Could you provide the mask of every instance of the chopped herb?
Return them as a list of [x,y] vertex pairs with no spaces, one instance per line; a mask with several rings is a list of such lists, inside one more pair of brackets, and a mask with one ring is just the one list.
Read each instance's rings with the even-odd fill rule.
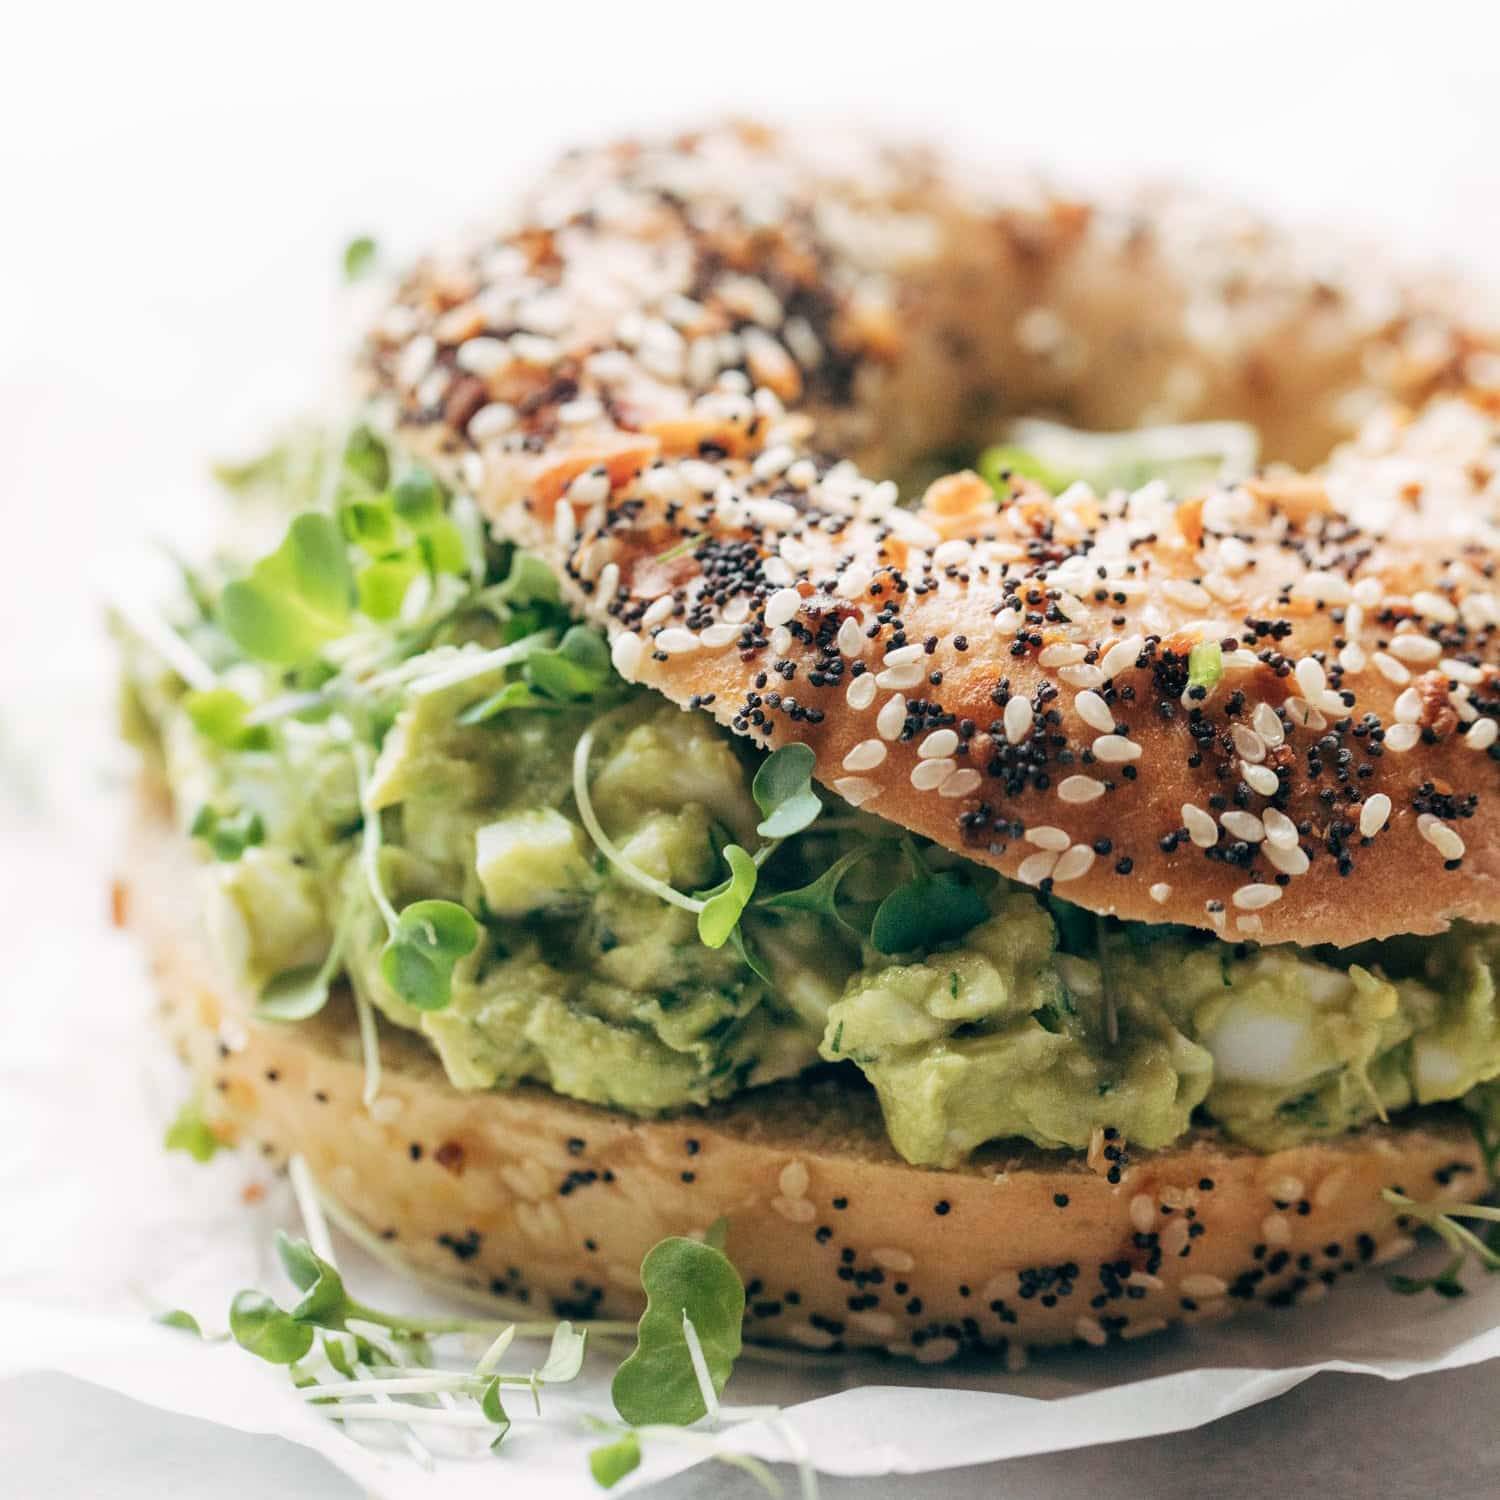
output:
[[1216,641],[1199,641],[1192,646],[1189,655],[1189,669],[1188,680],[1189,688],[1201,688],[1211,690],[1224,675],[1222,646]]

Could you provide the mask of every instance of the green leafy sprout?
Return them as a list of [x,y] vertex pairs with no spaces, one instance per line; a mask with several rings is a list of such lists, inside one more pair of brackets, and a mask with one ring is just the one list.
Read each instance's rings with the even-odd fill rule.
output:
[[374,238],[368,235],[360,235],[350,240],[345,247],[340,261],[345,283],[353,283],[365,277],[373,269],[378,257],[378,247]]
[[205,1119],[197,1100],[191,1099],[183,1105],[165,1133],[164,1145],[167,1150],[182,1150],[199,1163],[208,1162],[223,1146]]
[[787,838],[808,828],[821,814],[823,804],[810,786],[815,753],[803,744],[790,744],[773,751],[759,767],[751,790],[763,818],[756,830],[765,840],[753,854],[734,842],[721,851],[729,873],[718,885],[697,895],[687,895],[630,862],[601,826],[589,794],[589,767],[596,735],[605,720],[599,720],[579,737],[572,762],[574,799],[587,832],[602,854],[634,885],[697,915],[699,940],[712,949],[731,941],[753,967],[757,967],[740,930],[740,919],[755,894],[760,869]]
[[241,858],[247,849],[264,842],[265,829],[259,814],[252,810],[244,809],[231,813],[222,813],[207,804],[199,808],[189,828],[191,836],[204,842],[217,861],[231,863]]
[[902,845],[912,878],[890,892],[875,910],[869,941],[880,953],[889,955],[936,947],[943,942],[955,939],[985,920],[989,913],[982,895],[964,879],[951,871],[930,872],[913,840],[903,836]]
[[[647,1253],[640,1271],[648,1306],[637,1325],[609,1321],[529,1323],[474,1317],[419,1317],[385,1311],[354,1296],[337,1266],[322,1202],[304,1161],[294,1156],[288,1167],[307,1237],[276,1233],[276,1259],[295,1296],[286,1305],[262,1289],[244,1288],[230,1301],[227,1340],[267,1364],[285,1368],[301,1400],[337,1422],[396,1422],[406,1427],[408,1451],[427,1463],[431,1455],[415,1434],[424,1426],[469,1429],[486,1435],[497,1452],[513,1423],[502,1398],[507,1389],[527,1392],[540,1418],[546,1390],[576,1381],[583,1370],[591,1339],[634,1342],[614,1375],[611,1394],[621,1426],[589,1416],[585,1424],[610,1438],[589,1453],[589,1470],[600,1487],[610,1488],[641,1465],[643,1438],[688,1442],[704,1454],[746,1469],[775,1495],[780,1489],[762,1463],[720,1447],[710,1434],[684,1431],[705,1418],[777,1418],[775,1407],[721,1408],[719,1401],[740,1351],[745,1290],[722,1248],[722,1221],[701,1239],[667,1238]],[[484,1351],[470,1367],[441,1367],[437,1355],[450,1339],[484,1340]],[[516,1337],[549,1340],[542,1363],[520,1370],[507,1364]],[[155,1319],[164,1326],[214,1343],[190,1311],[171,1309]],[[803,1494],[815,1494],[815,1476],[803,1461]]]
[[[1466,1290],[1459,1277],[1467,1263],[1472,1259],[1489,1272],[1500,1271],[1500,1208],[1482,1204],[1456,1204],[1420,1203],[1393,1189],[1385,1189],[1381,1195],[1387,1203],[1437,1235],[1450,1252],[1450,1257],[1435,1274],[1418,1278],[1393,1273],[1388,1279],[1393,1290],[1409,1296],[1428,1291],[1449,1299],[1462,1297]],[[1464,1220],[1484,1222],[1491,1226],[1483,1236],[1468,1227]]]

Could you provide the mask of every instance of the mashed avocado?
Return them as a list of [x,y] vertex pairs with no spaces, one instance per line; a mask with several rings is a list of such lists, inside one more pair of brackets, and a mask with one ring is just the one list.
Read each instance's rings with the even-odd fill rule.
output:
[[[169,784],[184,830],[198,829],[218,948],[254,991],[290,979],[346,977],[358,1003],[426,1040],[460,1089],[504,1088],[529,1078],[573,1097],[644,1114],[704,1104],[827,1061],[876,1089],[895,1148],[913,1163],[952,1165],[986,1142],[1012,1138],[1078,1151],[1105,1127],[1146,1148],[1168,1146],[1199,1121],[1267,1151],[1328,1134],[1415,1104],[1462,1099],[1492,1138],[1500,1134],[1500,1032],[1495,980],[1500,935],[1460,925],[1441,938],[1393,940],[1343,952],[1223,943],[1198,931],[1107,922],[1008,883],[820,793],[784,837],[766,837],[758,755],[709,719],[629,688],[612,674],[603,641],[567,621],[545,568],[495,545],[439,507],[436,488],[371,468],[367,446],[346,459],[336,505],[353,562],[258,655],[232,635],[214,604],[215,583],[192,574],[165,653],[137,625],[124,632],[127,726]],[[473,940],[447,956],[439,988],[398,993],[384,961],[403,907],[444,902]],[[693,908],[738,890],[736,911],[711,947]],[[186,648],[212,689],[193,694],[167,663]],[[574,782],[574,749],[586,733],[596,738],[582,792]],[[297,566],[327,565],[329,520]],[[252,625],[277,602],[251,572]],[[289,531],[274,587],[296,579]]]
[[1500,1072],[1500,1029],[1495,1002],[1496,938],[1489,931],[1460,927],[1441,938],[1366,945],[1355,962],[1333,951],[1314,955],[1290,946],[1257,950],[1194,935],[1129,926],[1105,935],[1091,956],[1056,952],[1057,925],[1037,898],[1014,890],[993,902],[994,914],[953,949],[907,964],[876,964],[860,970],[830,1013],[821,1055],[856,1063],[878,1091],[893,1143],[908,1160],[951,1166],[987,1140],[1017,1135],[1044,1146],[1086,1148],[1095,1127],[1111,1126],[1144,1147],[1165,1147],[1185,1132],[1197,1108],[1233,1138],[1265,1151],[1336,1133],[1411,1105],[1459,1098]]

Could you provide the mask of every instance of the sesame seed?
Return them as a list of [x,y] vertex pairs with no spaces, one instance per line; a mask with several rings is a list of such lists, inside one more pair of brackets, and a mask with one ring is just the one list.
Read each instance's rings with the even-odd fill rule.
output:
[[1060,858],[1059,854],[1052,850],[1042,850],[1025,858],[1017,869],[1016,877],[1021,883],[1029,885],[1038,885],[1051,875]]
[[845,756],[842,763],[843,769],[856,772],[871,770],[882,764],[887,756],[887,746],[881,739],[866,739],[853,747]]
[[1258,910],[1270,906],[1281,899],[1283,892],[1281,887],[1262,883],[1249,883],[1238,888],[1234,893],[1232,899],[1234,905],[1243,910]]
[[910,781],[913,787],[920,791],[937,790],[956,769],[956,762],[950,758],[922,760],[914,767],[910,775]]
[[1091,664],[1078,664],[1061,668],[1057,675],[1060,682],[1069,687],[1088,690],[1103,686],[1107,679],[1101,668]]
[[1039,848],[1060,852],[1070,847],[1072,840],[1070,835],[1060,828],[1048,825],[1042,825],[1027,830],[1024,836],[1025,840]]
[[875,782],[859,776],[837,777],[833,783],[835,791],[855,808],[867,802],[879,792],[879,785]]
[[801,1161],[794,1161],[786,1165],[779,1174],[778,1184],[783,1195],[790,1199],[799,1199],[805,1197],[810,1181],[808,1168]]
[[801,594],[794,588],[787,587],[779,590],[770,596],[765,608],[765,620],[768,628],[773,628],[787,623],[795,617],[801,606]]
[[1145,645],[1145,638],[1140,635],[1133,635],[1118,642],[1107,651],[1099,663],[1100,669],[1106,679],[1111,679],[1134,665]]
[[1377,793],[1366,800],[1361,808],[1359,820],[1359,831],[1362,837],[1373,838],[1385,825],[1392,810],[1392,803],[1390,797],[1384,793]]
[[1327,684],[1325,670],[1318,661],[1311,657],[1304,657],[1296,663],[1295,676],[1302,691],[1310,701],[1316,701],[1326,689]]
[[1465,843],[1455,830],[1430,814],[1422,814],[1417,821],[1418,832],[1447,860],[1460,860],[1466,851]]
[[1263,851],[1269,863],[1280,872],[1295,877],[1304,874],[1310,866],[1310,861],[1304,851],[1295,844],[1289,847],[1267,843]]
[[971,767],[965,767],[957,770],[944,781],[939,789],[939,796],[946,799],[954,799],[968,795],[978,789],[982,781],[981,772]]
[[1207,1273],[1185,1276],[1179,1284],[1179,1290],[1185,1295],[1195,1298],[1212,1298],[1222,1296],[1228,1291],[1228,1284],[1219,1277]]
[[1379,1248],[1371,1259],[1370,1263],[1377,1266],[1384,1265],[1408,1255],[1416,1248],[1416,1242],[1410,1235],[1400,1234],[1392,1238]]
[[1265,837],[1264,826],[1260,818],[1248,812],[1236,810],[1231,810],[1223,813],[1219,819],[1226,831],[1236,838],[1252,843],[1260,843]]
[[1268,767],[1262,765],[1242,764],[1240,770],[1243,778],[1253,791],[1263,796],[1274,796],[1279,789],[1280,783],[1276,773]]
[[846,692],[846,702],[851,709],[857,712],[863,712],[871,707],[877,695],[877,688],[872,674],[866,673],[852,679]]
[[779,1195],[771,1199],[771,1206],[776,1213],[790,1222],[801,1223],[809,1222],[816,1217],[816,1208],[813,1202],[804,1197],[791,1197]]
[[1119,735],[1111,733],[1096,738],[1091,747],[1093,753],[1098,760],[1106,764],[1132,762],[1141,758],[1142,748],[1140,744]]
[[906,699],[899,693],[889,698],[884,704],[877,715],[876,726],[878,734],[887,741],[894,741],[901,733],[906,721]]
[[917,661],[887,668],[876,674],[876,683],[879,688],[904,690],[916,687],[921,684],[925,676],[924,666]]
[[913,643],[887,652],[884,659],[885,665],[895,667],[916,663],[920,663],[925,653],[921,643]]
[[1407,722],[1399,722],[1386,731],[1384,745],[1387,750],[1398,754],[1408,752],[1420,742],[1421,732],[1417,725]]
[[918,748],[918,755],[923,758],[941,758],[953,756],[960,744],[958,733],[950,729],[944,728],[932,732],[922,741]]
[[862,654],[864,641],[863,633],[856,617],[850,616],[845,619],[840,627],[837,638],[837,644],[841,654],[847,657],[857,657]]
[[1074,709],[1089,727],[1105,733],[1111,733],[1114,729],[1114,718],[1103,698],[1094,690],[1085,690],[1078,693],[1074,700]]
[[1394,712],[1398,721],[1409,724],[1419,724],[1422,716],[1423,708],[1422,700],[1415,688],[1407,688],[1395,699]]
[[1266,743],[1256,731],[1240,724],[1235,724],[1231,730],[1231,739],[1236,752],[1242,760],[1253,764],[1264,761],[1267,753]]
[[1283,813],[1277,809],[1267,807],[1261,815],[1266,843],[1281,848],[1288,848],[1297,844],[1298,836],[1296,825]]
[[1150,887],[1149,894],[1152,900],[1158,904],[1165,904],[1170,900],[1172,893],[1172,888],[1170,884],[1163,882],[1157,882]]
[[1137,1233],[1149,1233],[1155,1226],[1157,1215],[1156,1206],[1150,1195],[1143,1193],[1134,1196],[1129,1203],[1129,1214],[1132,1226]]
[[1251,724],[1263,743],[1273,750],[1286,739],[1286,732],[1281,725],[1281,719],[1270,703],[1257,703],[1256,708],[1250,718]]
[[614,638],[611,644],[611,657],[614,668],[625,681],[634,681],[644,654],[644,645],[640,637],[630,632],[622,632]]
[[1077,1317],[1074,1326],[1075,1335],[1082,1341],[1094,1347],[1101,1347],[1108,1343],[1108,1334],[1097,1318],[1087,1315]]
[[1092,866],[1096,857],[1093,849],[1085,844],[1075,844],[1064,853],[1058,860],[1052,871],[1052,878],[1055,884],[1063,884],[1081,877],[1087,873]]
[[1028,737],[1032,730],[1034,715],[1030,703],[1020,696],[1013,696],[1006,705],[1003,718],[1004,729],[1007,740],[1012,744],[1020,744]]
[[1045,669],[1057,668],[1083,661],[1087,653],[1087,647],[1080,643],[1057,643],[1044,648],[1037,657],[1037,665]]
[[1057,795],[1061,801],[1072,804],[1085,804],[1091,802],[1104,795],[1105,789],[1103,784],[1089,777],[1078,775],[1073,775],[1063,779],[1057,786]]
[[1260,1237],[1268,1246],[1283,1246],[1289,1243],[1291,1238],[1289,1221],[1282,1214],[1271,1214],[1261,1221]]
[[[454,355],[455,363],[460,370],[481,377],[488,377],[498,373],[511,363],[513,357],[509,346],[502,340],[491,337],[481,336],[467,340],[459,346]],[[512,421],[514,417],[513,409],[505,408],[511,411]]]
[[1187,829],[1191,840],[1197,847],[1210,848],[1217,844],[1219,836],[1219,829],[1212,816],[1193,803],[1184,803],[1180,811],[1183,824]]
[[1389,649],[1391,654],[1404,662],[1412,664],[1423,664],[1435,661],[1442,655],[1440,643],[1424,635],[1404,633],[1396,636],[1392,639]]
[[1371,659],[1377,670],[1394,685],[1403,685],[1410,681],[1411,673],[1403,663],[1385,651],[1375,651]]
[[698,635],[684,628],[672,627],[661,631],[653,640],[655,648],[670,655],[683,655],[697,651],[701,644]]
[[1481,718],[1475,722],[1473,727],[1463,739],[1469,749],[1477,751],[1487,750],[1495,743],[1500,733],[1500,725],[1494,718]]

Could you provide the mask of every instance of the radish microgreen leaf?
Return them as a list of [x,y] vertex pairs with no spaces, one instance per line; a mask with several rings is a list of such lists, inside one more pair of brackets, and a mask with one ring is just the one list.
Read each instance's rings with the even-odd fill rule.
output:
[[382,976],[400,998],[417,1010],[429,1011],[442,1009],[450,1002],[453,970],[457,962],[471,952],[479,940],[478,923],[465,908],[451,901],[424,900],[405,907],[381,954],[380,966]]
[[822,803],[811,787],[811,777],[816,761],[815,753],[805,744],[795,743],[780,747],[769,755],[759,768],[752,783],[752,795],[764,818],[755,831],[764,839],[782,839],[804,831],[822,812]]
[[684,1316],[692,1323],[714,1393],[721,1394],[740,1351],[745,1295],[739,1276],[723,1252],[704,1242],[677,1236],[662,1241],[650,1251],[641,1265],[641,1280],[648,1304],[638,1326],[636,1348],[615,1373],[611,1394],[620,1417],[633,1424],[658,1423],[687,1425],[706,1415],[707,1408],[684,1329]]

